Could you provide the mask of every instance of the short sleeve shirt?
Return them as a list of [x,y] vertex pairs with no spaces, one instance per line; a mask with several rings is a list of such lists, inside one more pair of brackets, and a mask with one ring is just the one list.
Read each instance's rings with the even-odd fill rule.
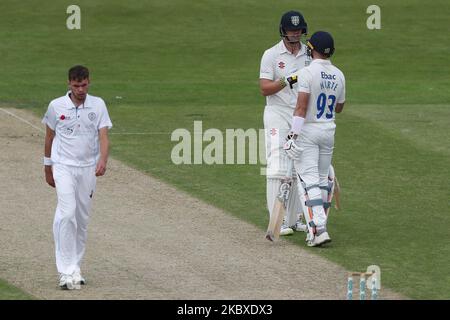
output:
[[[311,59],[307,56],[306,47],[303,43],[299,52],[295,55],[288,51],[283,41],[282,40],[271,48],[265,51],[261,59],[260,74],[260,79],[276,80],[282,77],[287,77],[293,74],[299,74],[300,70],[309,65]],[[266,105],[281,106],[287,106],[293,108],[295,108],[297,100],[297,84],[294,84],[293,90],[288,86],[287,86],[278,92],[272,95],[266,97]]]
[[56,99],[50,102],[47,111],[42,120],[49,128],[55,131],[55,135],[52,146],[51,157],[53,163],[58,163],[73,166],[82,167],[95,165],[99,158],[99,138],[98,133],[101,128],[112,128],[112,123],[110,119],[106,105],[103,99],[88,94],[83,104],[76,108],[69,96],[69,92],[64,96]]

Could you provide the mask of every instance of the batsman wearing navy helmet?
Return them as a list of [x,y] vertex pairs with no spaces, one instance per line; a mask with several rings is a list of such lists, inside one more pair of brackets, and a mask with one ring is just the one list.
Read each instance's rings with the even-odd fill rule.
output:
[[307,207],[304,211],[308,229],[307,242],[309,246],[318,246],[331,241],[326,227],[327,221],[327,211],[330,205],[329,200],[329,193],[328,174],[331,163],[334,146],[335,130],[335,114],[342,112],[345,101],[345,78],[343,73],[331,63],[330,58],[335,50],[333,37],[327,32],[318,30],[307,42],[308,55],[312,57],[312,61],[309,66],[303,69],[298,78],[298,97],[294,114],[291,120],[291,132],[284,147],[289,157],[294,160],[294,165],[299,181],[298,188],[300,200]]
[[307,24],[303,16],[300,12],[296,11],[289,11],[282,16],[279,28],[281,38],[286,40],[292,51],[296,48],[300,48],[300,37],[302,34],[305,35],[307,34]]
[[[297,11],[288,11],[282,15],[279,27],[280,41],[265,51],[262,57],[260,71],[260,91],[266,98],[266,104],[264,112],[264,126],[266,134],[266,158],[267,162],[266,179],[266,191],[267,205],[270,217],[280,188],[282,179],[286,177],[290,161],[283,147],[286,137],[290,131],[292,115],[296,105],[298,92],[297,87],[297,77],[300,71],[309,65],[311,59],[307,54],[307,46],[301,42],[301,37],[307,34],[308,26],[302,14]],[[306,225],[298,218],[302,216],[302,207],[298,197],[288,197],[286,215],[279,235],[287,235],[292,234],[294,230],[299,231],[306,231]],[[290,194],[296,194],[297,190],[296,182],[293,181]],[[334,182],[334,170],[330,166],[330,177]]]

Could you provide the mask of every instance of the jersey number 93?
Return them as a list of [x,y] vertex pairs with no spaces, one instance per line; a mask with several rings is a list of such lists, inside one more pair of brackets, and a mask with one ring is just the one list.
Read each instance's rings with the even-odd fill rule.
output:
[[[334,95],[330,95],[327,97],[325,93],[321,93],[318,97],[317,102],[317,119],[319,119],[325,114],[326,119],[332,119],[333,117],[334,106],[336,101],[336,96]],[[327,111],[326,107],[328,107]]]

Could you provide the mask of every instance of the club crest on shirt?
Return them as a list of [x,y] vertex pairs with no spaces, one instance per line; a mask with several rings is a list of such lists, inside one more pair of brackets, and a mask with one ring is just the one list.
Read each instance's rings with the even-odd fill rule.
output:
[[278,66],[280,69],[284,69],[285,67],[285,63],[282,61],[281,60],[278,64]]
[[62,114],[59,116],[59,120],[63,121],[66,120],[71,120],[71,116]]
[[89,120],[94,121],[96,118],[96,114],[93,112],[89,113],[88,116]]

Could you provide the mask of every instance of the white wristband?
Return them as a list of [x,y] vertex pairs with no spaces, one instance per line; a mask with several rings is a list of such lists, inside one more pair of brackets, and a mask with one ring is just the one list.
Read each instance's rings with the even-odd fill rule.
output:
[[292,123],[292,132],[297,135],[299,134],[304,123],[305,120],[306,119],[298,116],[293,116]]
[[44,165],[47,166],[52,166],[53,164],[52,160],[50,160],[52,159],[48,157],[44,157]]

